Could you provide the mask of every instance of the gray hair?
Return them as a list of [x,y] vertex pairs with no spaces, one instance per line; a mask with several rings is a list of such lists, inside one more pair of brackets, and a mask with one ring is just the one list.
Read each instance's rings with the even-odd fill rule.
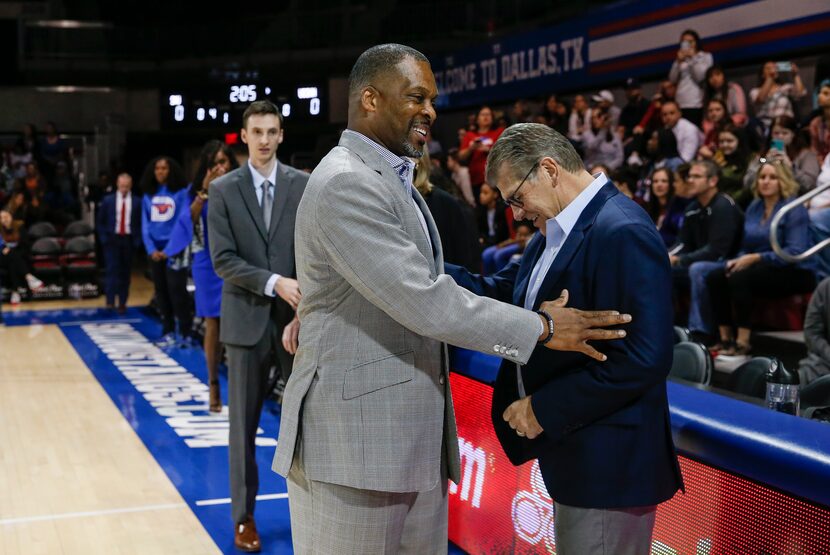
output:
[[390,43],[373,46],[362,53],[358,58],[350,72],[349,79],[349,95],[353,96],[369,85],[379,76],[394,69],[403,59],[410,57],[421,62],[429,62],[425,55],[413,48],[400,44]]
[[583,162],[572,145],[566,137],[546,125],[533,123],[518,123],[507,128],[493,146],[489,154],[486,166],[486,181],[495,184],[497,173],[504,167],[511,171],[514,177],[519,178],[521,174],[528,172],[532,166],[545,157],[553,158],[566,172],[575,173],[585,168]]
[[720,167],[714,162],[710,160],[693,160],[689,165],[690,167],[694,166],[698,166],[703,167],[706,175],[707,179],[714,177],[720,178],[722,172]]

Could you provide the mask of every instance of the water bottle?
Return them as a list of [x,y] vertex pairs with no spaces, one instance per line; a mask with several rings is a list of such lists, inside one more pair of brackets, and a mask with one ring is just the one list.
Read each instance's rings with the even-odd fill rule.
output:
[[774,410],[797,416],[799,413],[799,378],[797,373],[788,371],[780,360],[773,358],[766,375],[766,403],[768,407]]

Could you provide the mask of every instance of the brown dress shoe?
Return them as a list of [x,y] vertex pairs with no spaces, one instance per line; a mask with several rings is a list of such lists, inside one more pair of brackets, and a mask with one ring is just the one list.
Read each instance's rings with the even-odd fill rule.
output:
[[245,522],[237,524],[235,528],[235,547],[240,550],[246,552],[261,552],[261,546],[260,539],[257,532],[255,523],[253,517],[249,517]]

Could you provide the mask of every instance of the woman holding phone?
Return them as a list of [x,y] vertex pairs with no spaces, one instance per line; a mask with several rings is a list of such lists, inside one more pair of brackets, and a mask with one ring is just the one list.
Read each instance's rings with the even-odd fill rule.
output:
[[677,55],[669,74],[669,80],[677,86],[675,99],[682,112],[683,117],[700,127],[703,117],[704,87],[707,71],[713,64],[713,58],[711,54],[702,50],[700,38],[696,31],[690,29],[681,34],[681,40]]
[[[759,86],[750,90],[750,98],[754,106],[757,118],[764,124],[766,132],[771,129],[773,119],[779,116],[785,116],[794,117],[792,101],[800,99],[807,93],[799,73],[798,68],[794,62],[783,62],[781,66],[776,62],[767,61],[762,68],[759,81]],[[781,73],[790,73],[793,77],[792,83],[785,83]],[[789,69],[788,72],[781,71],[781,69]]]
[[799,185],[799,195],[814,188],[820,170],[820,166],[817,156],[809,147],[804,131],[799,129],[795,119],[787,115],[774,118],[767,142],[767,148],[763,151],[763,158],[753,162],[748,169],[744,177],[744,185],[748,190],[755,181],[757,171],[761,166],[762,160],[779,161],[790,169]]

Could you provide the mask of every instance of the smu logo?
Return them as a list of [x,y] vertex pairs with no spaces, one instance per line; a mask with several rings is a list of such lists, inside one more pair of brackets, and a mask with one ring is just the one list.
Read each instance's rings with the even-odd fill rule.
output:
[[539,467],[538,461],[533,461],[530,473],[530,491],[519,491],[513,499],[511,514],[515,532],[519,538],[532,545],[543,544],[547,553],[555,553],[556,549],[554,533],[554,508],[552,500],[546,489]]
[[175,200],[171,197],[167,196],[156,196],[152,198],[151,211],[151,222],[167,222],[173,218],[175,214],[176,208]]

